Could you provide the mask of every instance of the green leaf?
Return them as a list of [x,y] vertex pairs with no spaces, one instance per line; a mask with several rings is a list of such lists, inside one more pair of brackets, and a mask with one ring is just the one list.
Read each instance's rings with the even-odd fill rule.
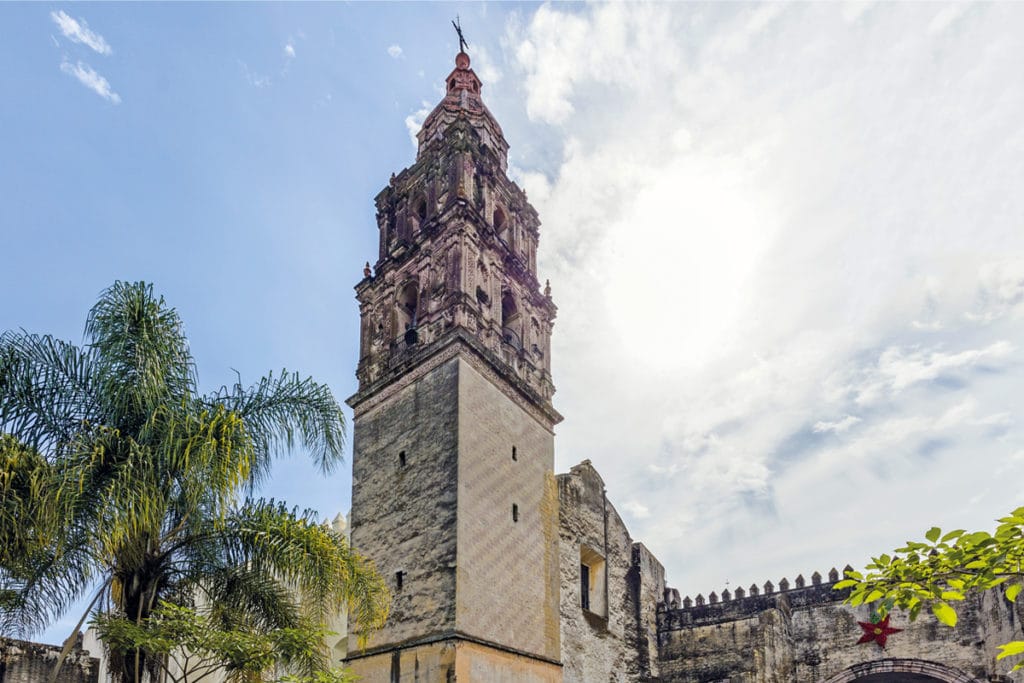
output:
[[845,579],[840,581],[833,585],[833,590],[839,590],[847,588],[855,585],[859,582],[851,579]]
[[980,585],[985,589],[992,588],[1008,581],[1010,578],[1007,574],[1002,576],[996,577],[990,580],[985,581]]
[[945,591],[940,594],[943,600],[957,601],[961,601],[965,599],[964,595],[962,593],[955,591]]
[[1003,658],[1015,655],[1024,654],[1024,641],[1011,641],[1013,642],[998,646],[1003,651],[997,655],[997,660],[1005,659]]
[[941,535],[941,529],[938,527],[932,527],[925,535],[927,540],[934,543],[938,540]]
[[1014,602],[1019,594],[1023,586],[1020,584],[1013,584],[1006,589],[1005,595],[1007,600],[1011,602]]
[[870,592],[863,600],[864,603],[871,603],[882,598],[884,595],[883,591],[876,589]]
[[957,622],[957,615],[955,610],[947,604],[943,602],[936,602],[932,607],[932,611],[940,622],[951,627],[955,626]]

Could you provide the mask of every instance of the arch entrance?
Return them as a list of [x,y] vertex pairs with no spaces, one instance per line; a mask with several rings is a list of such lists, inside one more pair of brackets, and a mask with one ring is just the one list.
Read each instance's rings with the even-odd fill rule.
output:
[[925,674],[911,673],[878,673],[855,679],[856,683],[943,683],[942,680]]
[[983,683],[975,678],[961,671],[932,662],[916,659],[887,659],[855,665],[829,679],[824,683]]

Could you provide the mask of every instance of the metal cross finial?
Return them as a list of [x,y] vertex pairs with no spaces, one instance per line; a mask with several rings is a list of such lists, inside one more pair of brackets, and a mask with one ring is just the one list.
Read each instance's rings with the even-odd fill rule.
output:
[[465,52],[466,47],[468,47],[468,42],[464,38],[460,23],[459,17],[457,14],[456,20],[452,21],[452,24],[456,31],[459,39],[460,47],[460,52]]

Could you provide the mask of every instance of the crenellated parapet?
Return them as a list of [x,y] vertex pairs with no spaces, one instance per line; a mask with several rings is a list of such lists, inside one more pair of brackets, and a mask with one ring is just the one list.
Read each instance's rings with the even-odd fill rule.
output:
[[[769,609],[781,609],[786,612],[797,608],[839,602],[847,597],[849,590],[836,590],[832,587],[840,580],[839,570],[832,568],[827,575],[828,581],[824,580],[822,574],[816,571],[812,573],[809,584],[801,573],[791,583],[787,577],[780,578],[777,585],[769,580],[760,585],[752,584],[746,589],[739,587],[730,590],[727,586],[720,594],[712,590],[707,596],[698,593],[693,599],[688,595],[680,599],[678,590],[671,588],[665,589],[662,603],[658,607],[658,632],[678,630],[698,625],[708,625],[727,622],[750,617]],[[844,573],[853,569],[848,565],[843,569]]]

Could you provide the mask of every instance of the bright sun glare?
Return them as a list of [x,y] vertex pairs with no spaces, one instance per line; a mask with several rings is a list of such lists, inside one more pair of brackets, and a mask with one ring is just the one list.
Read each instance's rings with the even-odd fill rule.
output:
[[761,258],[771,242],[774,222],[767,201],[756,191],[744,186],[723,164],[712,165],[689,159],[677,161],[637,195],[633,208],[610,232],[610,256],[606,293],[611,327],[618,334],[624,348],[636,356],[636,360],[654,366],[696,367],[718,357],[733,345],[737,322],[752,298],[748,289]]

